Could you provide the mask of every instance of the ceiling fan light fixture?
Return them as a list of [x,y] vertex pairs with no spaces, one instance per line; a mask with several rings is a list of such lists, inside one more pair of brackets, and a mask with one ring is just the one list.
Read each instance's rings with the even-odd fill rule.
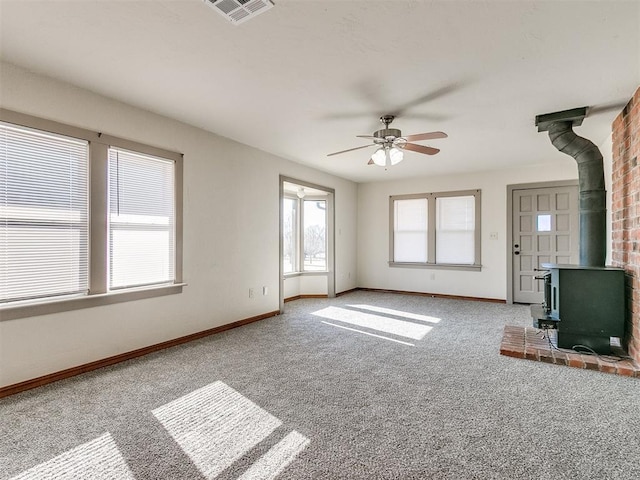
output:
[[386,152],[384,147],[380,147],[372,154],[371,159],[375,165],[382,166],[382,167],[386,166],[387,156],[387,152]]
[[403,159],[404,154],[402,150],[396,147],[393,147],[389,149],[388,153],[390,162],[392,166],[397,164],[401,162]]
[[436,155],[441,150],[431,147],[410,142],[425,140],[439,139],[448,137],[446,133],[440,131],[428,132],[404,136],[399,129],[395,129],[389,128],[390,123],[396,118],[392,115],[385,115],[380,117],[380,121],[384,124],[385,128],[376,131],[371,135],[357,135],[358,138],[364,138],[369,139],[374,143],[328,154],[327,156],[331,156],[375,146],[376,150],[367,164],[369,165],[373,164],[384,167],[393,166],[401,162],[404,158],[404,150],[409,150],[418,153],[428,155]]

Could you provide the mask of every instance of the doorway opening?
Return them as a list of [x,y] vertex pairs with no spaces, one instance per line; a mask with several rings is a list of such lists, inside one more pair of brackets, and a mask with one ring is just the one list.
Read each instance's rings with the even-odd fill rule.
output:
[[335,297],[334,232],[334,189],[281,175],[280,183],[280,311],[283,312],[286,299],[310,296]]

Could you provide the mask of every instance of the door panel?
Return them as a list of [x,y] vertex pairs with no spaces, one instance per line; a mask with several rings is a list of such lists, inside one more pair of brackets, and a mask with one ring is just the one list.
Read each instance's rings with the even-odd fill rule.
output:
[[513,301],[520,303],[541,303],[544,298],[544,286],[542,281],[534,278],[542,275],[539,270],[543,263],[577,263],[578,259],[579,237],[578,186],[550,187],[534,189],[513,190],[512,203],[513,207],[513,243],[512,247],[513,263]]

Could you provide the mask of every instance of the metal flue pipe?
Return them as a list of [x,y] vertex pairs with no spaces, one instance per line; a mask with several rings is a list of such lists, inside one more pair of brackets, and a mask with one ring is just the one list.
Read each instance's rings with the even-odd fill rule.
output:
[[539,131],[548,131],[551,142],[559,151],[571,156],[576,160],[578,167],[579,192],[580,238],[580,265],[585,266],[601,267],[605,266],[606,248],[606,195],[604,179],[603,157],[597,146],[589,140],[575,134],[572,127],[581,124],[583,119],[586,115],[586,107],[577,109],[537,116],[536,123]]

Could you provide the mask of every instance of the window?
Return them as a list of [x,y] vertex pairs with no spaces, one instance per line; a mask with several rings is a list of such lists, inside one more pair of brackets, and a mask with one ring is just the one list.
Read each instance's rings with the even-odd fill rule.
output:
[[305,200],[303,201],[304,207],[303,219],[304,221],[304,238],[303,242],[304,262],[304,271],[327,271],[326,254],[326,200]]
[[302,199],[292,195],[283,197],[283,223],[282,227],[283,243],[283,273],[288,274],[307,272],[324,272],[328,271],[327,256],[327,200],[319,197],[306,197]]
[[394,202],[394,252],[393,259],[397,262],[427,262],[427,244],[428,240],[427,235],[427,198],[418,198],[416,199],[399,199]]
[[173,162],[151,156],[110,148],[109,153],[109,211],[108,215],[109,235],[108,239],[109,265],[109,288],[114,289],[173,282],[174,276],[174,194]]
[[181,262],[182,156],[176,153],[101,134],[0,109],[0,307],[3,319],[18,318],[181,292]]
[[88,292],[88,142],[2,123],[0,127],[0,303],[44,297],[84,293]]
[[480,190],[449,192],[395,196],[390,197],[391,226],[390,239],[390,266],[432,266],[478,270],[480,265]]
[[284,198],[283,221],[283,272],[286,274],[298,271],[298,263],[297,259],[298,245],[298,214],[298,201],[293,198]]
[[537,217],[537,231],[540,232],[550,232],[551,230],[551,215],[549,214],[538,214]]
[[466,264],[473,265],[475,261],[475,198],[471,195],[466,196],[436,197],[436,264]]

